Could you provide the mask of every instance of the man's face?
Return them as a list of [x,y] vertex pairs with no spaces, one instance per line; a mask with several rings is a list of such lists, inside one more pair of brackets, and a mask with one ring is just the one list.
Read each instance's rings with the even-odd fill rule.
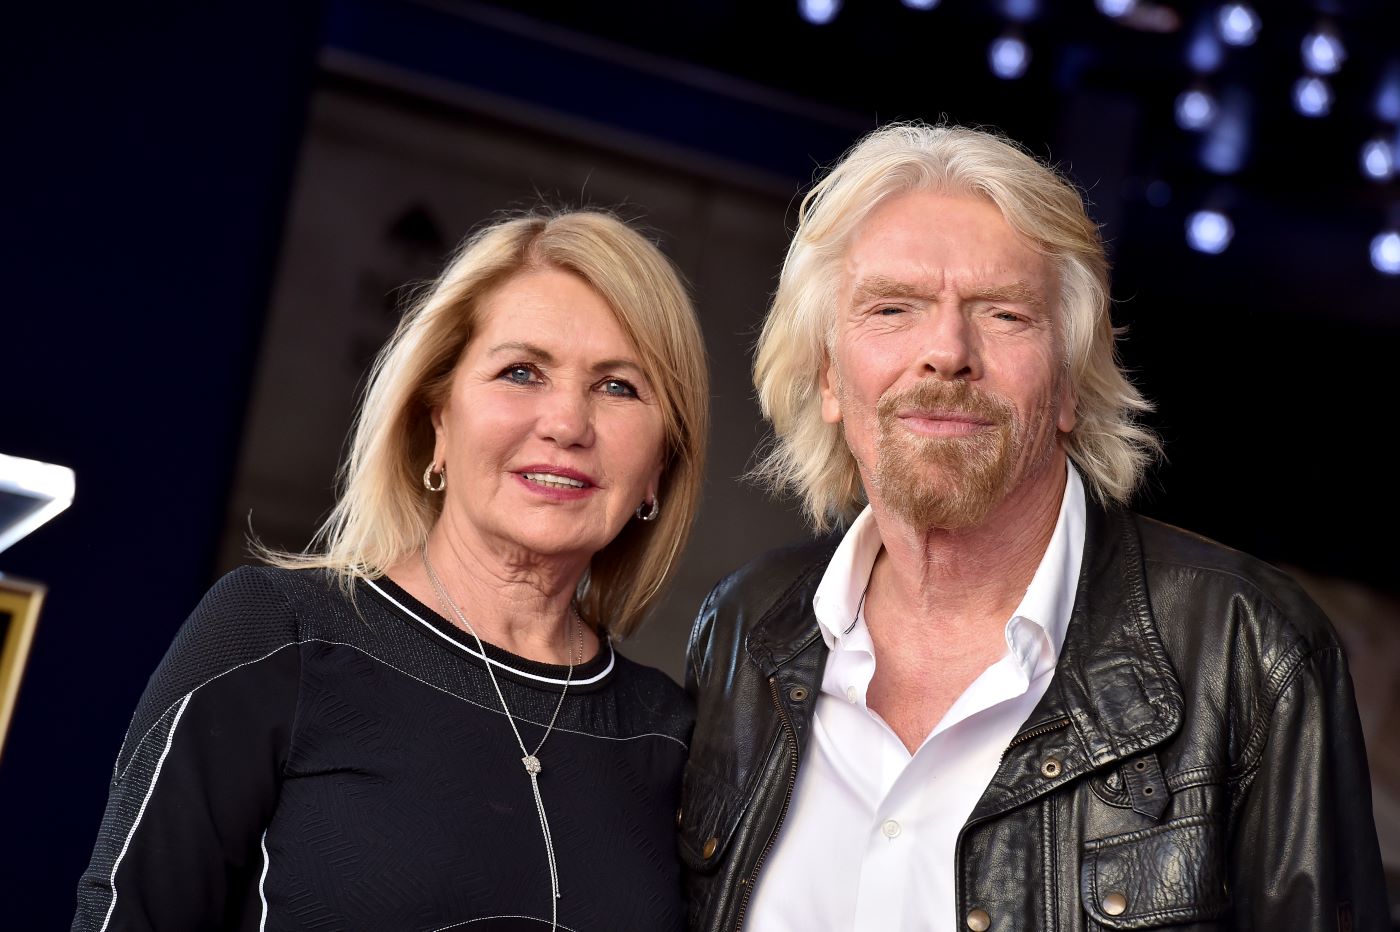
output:
[[1057,495],[1063,475],[1057,431],[1068,432],[1075,424],[1074,398],[1065,375],[1058,324],[1058,281],[1049,261],[1028,247],[990,201],[969,195],[917,192],[896,197],[877,208],[858,229],[847,252],[840,281],[833,352],[822,375],[823,418],[841,424],[872,502],[919,529],[975,527],[1012,492],[1040,487]]

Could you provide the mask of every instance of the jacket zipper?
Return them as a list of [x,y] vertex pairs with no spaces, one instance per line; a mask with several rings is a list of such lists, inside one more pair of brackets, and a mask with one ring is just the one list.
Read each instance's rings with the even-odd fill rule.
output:
[[[1008,751],[1013,747],[1025,742],[1065,727],[1070,723],[1070,719],[1066,716],[1042,724],[1019,734],[1008,744],[1006,750]],[[1003,760],[1006,753],[1003,751]]]
[[744,896],[740,903],[734,926],[735,932],[742,928],[748,904],[761,867],[773,845],[786,816],[795,787],[798,771],[797,737],[796,732],[780,699],[776,676],[768,679],[773,702],[778,711],[789,740],[789,779],[783,803],[776,823],[745,884]]

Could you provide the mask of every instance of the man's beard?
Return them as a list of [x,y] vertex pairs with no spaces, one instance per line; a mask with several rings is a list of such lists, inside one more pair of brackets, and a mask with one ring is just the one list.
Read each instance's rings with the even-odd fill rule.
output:
[[[1037,423],[1027,423],[1007,400],[975,390],[967,381],[946,382],[928,379],[903,392],[881,397],[876,410],[879,428],[872,490],[885,507],[916,529],[954,529],[978,526],[1033,464],[1025,462],[1027,455],[1047,457],[1054,446],[1038,435],[1053,430],[1054,417],[1049,405],[1033,413]],[[992,424],[966,436],[920,436],[900,424],[897,412],[912,410],[934,414],[970,416]]]

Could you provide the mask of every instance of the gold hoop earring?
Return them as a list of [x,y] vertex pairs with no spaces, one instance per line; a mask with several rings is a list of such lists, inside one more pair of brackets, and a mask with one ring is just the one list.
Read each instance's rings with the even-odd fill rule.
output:
[[446,470],[445,463],[438,471],[438,481],[435,486],[432,480],[435,463],[430,461],[423,475],[423,487],[430,492],[436,493],[440,493],[444,491],[446,484]]

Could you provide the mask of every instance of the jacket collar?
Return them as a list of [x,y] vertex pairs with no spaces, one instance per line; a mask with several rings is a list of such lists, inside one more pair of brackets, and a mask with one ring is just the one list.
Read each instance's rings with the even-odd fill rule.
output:
[[1151,612],[1141,545],[1135,517],[1122,509],[1089,508],[1085,556],[1066,639],[1054,677],[1039,711],[1068,716],[1091,763],[1098,766],[1163,742],[1179,729],[1184,711],[1183,694],[1160,637]]
[[1051,684],[1018,735],[1011,741],[996,772],[968,821],[987,819],[1097,769],[1150,750],[1172,737],[1180,728],[1184,712],[1183,694],[1152,617],[1140,539],[1135,518],[1130,512],[1089,503],[1084,554],[1071,620]]

